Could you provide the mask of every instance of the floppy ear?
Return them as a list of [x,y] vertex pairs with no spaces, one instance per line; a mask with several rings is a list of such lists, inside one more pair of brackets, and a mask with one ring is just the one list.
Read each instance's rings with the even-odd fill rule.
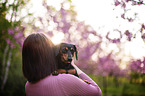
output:
[[55,48],[55,55],[56,57],[59,53],[60,48],[60,44],[58,45],[56,45]]
[[78,60],[77,53],[77,49],[75,45],[73,45],[75,52],[76,60]]

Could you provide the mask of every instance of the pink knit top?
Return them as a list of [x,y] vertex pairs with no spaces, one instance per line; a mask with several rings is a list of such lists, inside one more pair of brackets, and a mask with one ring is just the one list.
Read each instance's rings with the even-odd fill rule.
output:
[[[91,78],[84,73],[82,73],[78,76],[80,77],[80,78],[79,78],[73,75],[69,74],[60,74],[56,76],[51,75],[46,77],[43,79],[34,84],[30,83],[29,84],[28,80],[25,86],[25,88],[26,96],[101,96],[102,93],[100,88],[99,87]],[[89,81],[92,84],[88,84],[82,80],[82,79]],[[81,78],[83,78],[81,79],[79,79]]]

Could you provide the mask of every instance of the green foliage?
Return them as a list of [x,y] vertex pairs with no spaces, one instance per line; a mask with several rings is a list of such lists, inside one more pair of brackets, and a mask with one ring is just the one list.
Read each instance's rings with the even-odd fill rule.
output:
[[142,84],[145,85],[145,73],[141,74],[140,74],[136,72],[131,72],[130,76],[131,80],[130,78],[130,83],[138,84]]
[[8,79],[3,92],[2,90],[0,93],[1,94],[5,96],[25,96],[25,85],[26,81],[23,75],[22,71],[21,56],[21,51],[20,53],[19,49],[14,49],[16,50],[13,50],[12,54],[13,54],[11,62],[12,63],[9,70]]
[[[9,34],[6,34],[8,30],[8,27],[9,29],[11,25],[7,19],[6,20],[4,16],[0,16],[0,42],[1,42],[0,46],[0,50],[1,52],[0,53],[3,53],[4,49],[3,51],[4,47],[5,45],[6,47],[6,42],[4,42],[5,37]],[[1,56],[1,55],[0,54],[0,56]]]
[[145,87],[143,85],[135,84],[125,84],[123,88],[123,91],[122,96],[145,96]]
[[21,64],[22,66],[21,61],[21,53],[16,50],[14,50],[16,51],[12,53],[14,54],[12,58],[12,64],[14,64],[10,66],[10,70],[8,71],[10,71],[8,77],[8,81],[6,85],[6,89],[9,90],[13,90],[11,92],[12,96],[14,95],[17,96],[15,95],[20,96],[26,95],[25,94],[25,89],[24,91],[25,87],[25,80],[22,73],[22,71],[21,67],[22,69]]
[[[3,68],[2,64],[4,52],[6,45],[7,44],[5,38],[8,37],[8,32],[7,34],[8,29],[11,25],[9,21],[6,19],[5,19],[4,15],[0,15],[0,76],[2,76],[2,73],[3,69],[1,68]],[[0,85],[0,87],[2,83],[1,82],[2,82],[0,78]]]
[[104,90],[103,81],[103,77],[99,76],[95,76],[91,74],[92,75],[88,75],[98,84],[102,91],[102,96],[145,96],[145,92],[144,89],[145,91],[145,86],[141,84],[130,83],[130,80],[128,78],[122,77],[121,77],[117,79],[118,81],[118,85],[117,87],[114,81],[114,78],[116,77],[109,77],[111,76],[106,77],[107,83],[107,88],[106,86],[107,90],[105,94],[104,92],[103,88]]
[[[18,22],[16,19],[16,18],[19,14],[18,13],[23,7],[24,5],[28,3],[29,0],[14,0],[10,3],[11,0],[3,0],[1,1],[0,2],[0,96],[25,96],[25,83],[26,81],[23,76],[21,66],[21,56],[20,45],[17,44],[15,48],[12,48],[12,56],[10,58],[10,66],[8,72],[7,80],[3,90],[2,91],[1,86],[2,84],[4,79],[3,79],[6,71],[8,56],[9,51],[10,53],[10,45],[5,55],[5,61],[4,58],[4,52],[6,48],[7,44],[6,39],[9,38],[13,43],[14,39],[9,33],[8,35],[8,30],[11,29],[13,30],[16,26],[20,28],[18,29],[21,29],[21,18]],[[9,13],[9,17],[7,19],[6,17]],[[4,60],[5,62],[4,66],[3,64],[2,66]],[[23,30],[18,30],[21,31]],[[24,16],[23,18],[25,18]],[[10,12],[11,11],[13,12]]]

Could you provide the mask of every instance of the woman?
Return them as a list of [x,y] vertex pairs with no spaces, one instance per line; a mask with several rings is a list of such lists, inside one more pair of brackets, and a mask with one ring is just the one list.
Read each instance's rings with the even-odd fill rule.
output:
[[[25,91],[27,96],[101,96],[101,91],[97,84],[89,77],[83,72],[75,65],[73,63],[73,65],[77,71],[78,74],[80,78],[70,74],[53,74],[57,69],[57,64],[55,59],[54,50],[54,46],[52,42],[48,38],[45,34],[41,33],[33,33],[26,38],[23,45],[22,54],[22,65],[23,73],[25,77],[28,81],[26,83],[25,87]],[[81,79],[83,79],[88,81],[92,84],[88,84]]]

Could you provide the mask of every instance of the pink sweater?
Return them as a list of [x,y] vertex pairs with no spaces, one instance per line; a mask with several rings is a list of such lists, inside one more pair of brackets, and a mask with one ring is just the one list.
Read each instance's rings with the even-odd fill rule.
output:
[[25,86],[25,91],[27,96],[101,96],[102,93],[101,90],[97,84],[88,76],[84,73],[82,73],[78,76],[83,79],[88,81],[92,84],[88,84],[82,80],[75,76],[70,74],[60,74],[56,76],[51,75],[46,77],[47,78],[45,78],[34,84],[30,83],[29,84],[28,80]]

